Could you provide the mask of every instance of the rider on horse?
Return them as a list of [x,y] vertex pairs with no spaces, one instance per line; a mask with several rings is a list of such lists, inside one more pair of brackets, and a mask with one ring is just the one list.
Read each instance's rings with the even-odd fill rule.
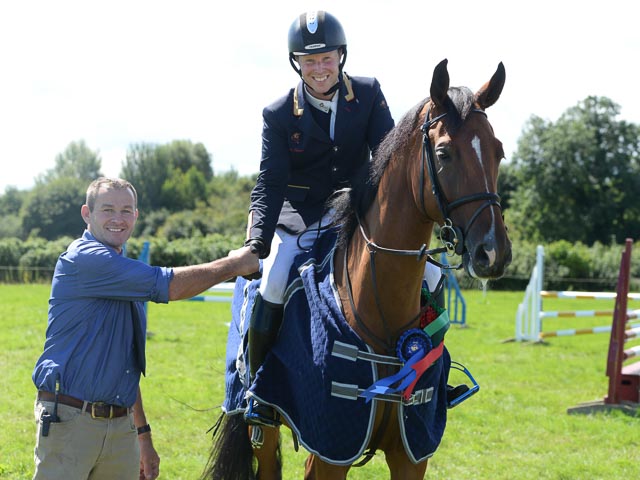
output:
[[[294,257],[312,245],[322,228],[332,223],[332,212],[326,208],[326,201],[336,191],[349,186],[357,171],[362,167],[367,168],[372,154],[384,137],[395,125],[379,83],[375,78],[348,76],[343,70],[347,55],[347,41],[341,24],[332,14],[322,11],[299,14],[289,29],[288,38],[290,64],[301,79],[297,86],[263,110],[262,155],[258,180],[252,192],[246,243],[263,260],[261,284],[251,316],[248,334],[250,375],[252,381],[277,337],[283,318],[283,298]],[[274,409],[250,399],[245,418],[248,424],[275,426],[281,423]]]

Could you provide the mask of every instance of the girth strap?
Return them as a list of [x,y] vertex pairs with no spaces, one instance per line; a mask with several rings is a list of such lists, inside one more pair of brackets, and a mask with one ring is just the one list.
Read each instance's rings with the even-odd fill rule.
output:
[[[430,402],[433,396],[434,387],[429,387],[424,389],[414,391],[408,399],[404,399],[402,394],[379,394],[374,399],[394,403],[401,403],[406,406],[425,404]],[[356,400],[363,397],[365,390],[354,384],[348,384],[336,382],[332,382],[331,387],[331,395],[337,397],[349,400]]]

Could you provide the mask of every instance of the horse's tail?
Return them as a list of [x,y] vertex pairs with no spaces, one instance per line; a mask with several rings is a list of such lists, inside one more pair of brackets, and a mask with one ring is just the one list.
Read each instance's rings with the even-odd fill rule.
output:
[[253,468],[253,453],[247,427],[242,414],[228,415],[223,413],[213,428],[213,443],[209,458],[203,474],[200,480],[256,480]]

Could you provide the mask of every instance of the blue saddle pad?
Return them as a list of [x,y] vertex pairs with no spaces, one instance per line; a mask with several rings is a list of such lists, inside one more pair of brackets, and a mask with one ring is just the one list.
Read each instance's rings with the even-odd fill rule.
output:
[[[241,414],[247,406],[247,392],[263,403],[272,405],[282,414],[305,448],[330,463],[348,465],[358,460],[370,441],[376,409],[382,407],[378,399],[368,402],[361,398],[340,393],[367,388],[378,379],[375,364],[361,360],[352,360],[332,354],[335,343],[365,352],[373,351],[351,328],[344,319],[333,280],[333,255],[337,232],[330,230],[320,236],[312,251],[298,256],[293,267],[287,292],[283,323],[278,339],[257,374],[253,384],[249,384],[246,332],[259,281],[237,280],[232,305],[232,320],[228,336],[226,366],[226,391],[223,409],[227,414]],[[398,415],[405,449],[410,459],[416,463],[432,456],[440,443],[446,423],[446,385],[450,362],[446,347],[443,354],[422,376],[415,387],[416,391],[429,391],[430,401],[415,405],[399,404]]]

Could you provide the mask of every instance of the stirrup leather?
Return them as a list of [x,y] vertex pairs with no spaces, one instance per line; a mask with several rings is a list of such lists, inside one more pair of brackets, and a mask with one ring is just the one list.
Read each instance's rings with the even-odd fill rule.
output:
[[277,427],[281,425],[281,418],[279,413],[272,407],[267,405],[263,405],[259,403],[252,397],[248,401],[248,405],[245,411],[244,416],[245,422],[250,425],[256,425],[272,427]]

